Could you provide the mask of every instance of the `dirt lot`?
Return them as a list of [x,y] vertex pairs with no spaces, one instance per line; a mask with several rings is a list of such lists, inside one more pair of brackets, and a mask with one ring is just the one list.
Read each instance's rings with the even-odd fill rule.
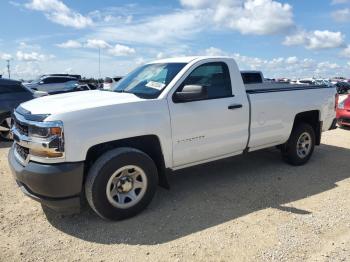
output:
[[321,146],[317,148],[311,161],[303,167],[291,167],[280,161],[279,151],[270,149],[185,170],[170,178],[171,191],[160,189],[150,207],[140,215],[131,219],[115,223],[103,221],[87,208],[80,215],[70,216],[60,216],[48,210],[42,211],[41,206],[23,195],[17,187],[10,173],[7,162],[8,144],[0,144],[0,261],[46,261],[50,260],[77,261],[81,260],[108,261],[261,261],[299,261],[303,260],[316,261],[350,261],[350,130],[338,129],[324,134]]

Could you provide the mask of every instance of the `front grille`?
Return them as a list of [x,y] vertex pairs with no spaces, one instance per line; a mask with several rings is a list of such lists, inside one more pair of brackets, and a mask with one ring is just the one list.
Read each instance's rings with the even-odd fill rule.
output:
[[24,160],[26,160],[28,156],[29,152],[29,149],[21,146],[16,143],[15,144],[15,149],[19,156]]
[[17,130],[23,135],[29,136],[28,135],[28,126],[23,124],[20,122],[15,118],[14,119],[14,125]]

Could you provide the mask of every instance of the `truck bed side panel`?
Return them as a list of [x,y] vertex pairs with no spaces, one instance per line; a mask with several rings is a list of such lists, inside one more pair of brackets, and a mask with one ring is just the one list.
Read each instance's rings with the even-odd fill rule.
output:
[[332,88],[309,88],[303,89],[297,86],[297,89],[288,88],[274,89],[247,90],[251,103],[251,134],[249,146],[250,150],[255,150],[266,147],[285,143],[288,139],[292,129],[295,117],[298,113],[315,110],[319,111],[320,115],[320,121],[323,121],[323,129],[328,130],[334,117],[334,96],[335,90]]

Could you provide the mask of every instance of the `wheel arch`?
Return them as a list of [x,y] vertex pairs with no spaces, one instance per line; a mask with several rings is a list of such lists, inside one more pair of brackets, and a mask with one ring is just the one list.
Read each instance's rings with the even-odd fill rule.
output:
[[106,142],[99,144],[93,146],[89,148],[87,152],[86,159],[85,176],[90,168],[97,159],[99,157],[106,152],[113,149],[120,147],[129,147],[137,149],[149,155],[156,164],[159,178],[159,185],[165,188],[169,188],[167,177],[167,171],[166,167],[162,148],[159,137],[155,135],[145,135],[141,136],[133,137],[123,139]]
[[293,129],[300,123],[306,123],[311,125],[314,130],[316,139],[315,144],[316,145],[320,145],[321,140],[322,126],[323,122],[321,120],[321,115],[319,110],[312,110],[310,111],[300,112],[295,116],[293,125]]

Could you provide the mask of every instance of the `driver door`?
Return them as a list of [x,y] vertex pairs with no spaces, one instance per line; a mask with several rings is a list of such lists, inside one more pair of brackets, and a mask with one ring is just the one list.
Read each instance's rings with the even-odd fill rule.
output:
[[243,105],[239,98],[234,96],[230,76],[229,69],[226,63],[222,62],[210,62],[197,66],[185,79],[175,92],[181,91],[185,85],[198,85],[207,86],[208,98],[198,101],[174,102],[173,96],[168,98],[171,119],[173,152],[173,167],[178,167],[190,165],[199,162],[204,162],[214,158],[218,158],[241,153],[244,149],[246,145],[248,137],[248,131],[249,108]]

